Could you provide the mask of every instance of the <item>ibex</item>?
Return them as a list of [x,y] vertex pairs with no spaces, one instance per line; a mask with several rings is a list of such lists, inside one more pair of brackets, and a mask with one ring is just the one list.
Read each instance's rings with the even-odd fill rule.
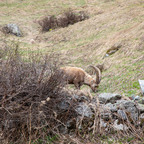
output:
[[89,66],[91,67],[95,70],[96,74],[96,78],[94,78],[86,72],[81,68],[75,67],[65,67],[61,68],[62,71],[65,76],[68,83],[69,84],[74,84],[77,89],[81,89],[79,88],[84,84],[89,86],[93,91],[94,92],[96,92],[99,84],[101,80],[101,73],[99,69],[99,68],[93,66]]

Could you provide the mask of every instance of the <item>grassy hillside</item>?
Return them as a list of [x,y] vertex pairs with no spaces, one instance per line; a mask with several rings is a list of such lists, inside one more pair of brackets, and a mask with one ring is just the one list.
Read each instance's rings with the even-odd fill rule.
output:
[[[138,83],[138,79],[144,79],[144,4],[143,0],[131,0],[129,1],[121,0],[68,0],[70,1],[60,0],[13,0],[0,1],[0,15],[1,19],[0,24],[2,26],[9,23],[17,23],[24,33],[24,37],[19,38],[11,35],[4,35],[1,31],[0,33],[1,39],[6,39],[6,40],[19,43],[21,53],[25,56],[29,53],[37,53],[41,52],[44,53],[55,52],[59,53],[65,65],[69,65],[78,66],[86,69],[89,64],[95,65],[98,63],[104,63],[107,70],[103,72],[102,80],[100,86],[100,92],[118,92],[125,95],[129,96],[132,94],[140,94],[140,88]],[[61,28],[53,30],[49,32],[43,33],[40,32],[40,28],[37,22],[39,20],[45,16],[52,15],[59,15],[69,8],[78,11],[82,10],[87,12],[90,17],[89,19],[69,26],[65,28]],[[106,53],[106,51],[114,45],[119,45],[117,44],[123,45],[117,52],[110,56],[103,59],[103,57]]]

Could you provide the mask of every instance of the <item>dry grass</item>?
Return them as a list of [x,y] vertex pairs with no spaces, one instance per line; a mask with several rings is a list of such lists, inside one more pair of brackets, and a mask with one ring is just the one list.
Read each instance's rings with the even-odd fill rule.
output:
[[[82,68],[86,69],[88,64],[96,65],[98,63],[102,63],[104,62],[108,70],[103,73],[103,77],[101,85],[101,91],[107,91],[111,92],[115,91],[126,94],[128,93],[131,88],[135,94],[139,94],[140,92],[139,88],[133,87],[133,83],[137,82],[138,79],[143,79],[144,76],[142,72],[143,71],[141,55],[143,55],[143,50],[144,48],[142,40],[143,36],[143,29],[144,25],[143,20],[143,5],[142,0],[133,0],[126,2],[124,0],[112,1],[97,1],[99,0],[91,1],[92,0],[86,1],[82,0],[76,1],[71,1],[67,2],[62,0],[57,3],[54,1],[48,1],[46,0],[42,2],[31,1],[21,2],[19,8],[16,0],[12,2],[15,2],[11,5],[1,6],[1,12],[2,20],[0,24],[5,24],[9,22],[13,22],[16,20],[24,32],[25,37],[21,38],[17,38],[12,36],[8,36],[6,40],[12,40],[19,41],[20,45],[24,54],[26,53],[33,52],[38,53],[36,52],[48,53],[52,51],[57,51],[63,54],[63,59],[66,59],[65,63],[70,65],[84,67]],[[51,15],[58,15],[62,13],[68,8],[68,5],[71,5],[71,9],[78,10],[84,10],[89,13],[91,18],[87,20],[65,28],[61,28],[50,32],[46,34],[39,34],[38,26],[35,22],[42,16],[46,16],[47,12]],[[114,45],[120,43],[123,47],[117,52],[111,56],[105,59],[102,59],[108,49]],[[21,13],[16,12],[21,9]],[[2,33],[1,37],[5,37]]]
[[[143,18],[143,5],[142,0],[133,0],[126,2],[124,0],[112,1],[97,1],[99,0],[91,1],[92,0],[86,1],[82,0],[76,1],[71,1],[67,2],[62,0],[57,3],[54,1],[47,1],[39,2],[33,1],[21,2],[19,8],[16,0],[12,4],[3,2],[4,5],[1,4],[1,11],[2,20],[0,24],[5,24],[9,22],[15,22],[15,19],[24,32],[25,38],[16,38],[12,36],[8,36],[7,39],[12,40],[19,41],[20,45],[24,52],[24,53],[28,53],[30,51],[37,52],[37,47],[43,53],[48,53],[51,51],[58,51],[63,54],[63,58],[66,59],[66,63],[70,65],[78,66],[86,68],[88,64],[92,64],[103,63],[103,61],[108,69],[109,70],[103,73],[103,77],[101,85],[101,91],[117,91],[126,94],[132,88],[136,95],[140,93],[139,89],[132,86],[139,79],[143,79],[144,76],[142,72],[143,70],[143,62],[140,58],[143,53],[144,46],[142,41],[143,35],[143,25],[144,27]],[[85,21],[70,26],[66,28],[62,28],[52,31],[47,34],[39,34],[38,25],[34,22],[40,18],[38,17],[44,16],[48,13],[52,15],[57,15],[61,13],[68,8],[68,5],[71,5],[71,9],[78,10],[85,10],[89,13],[91,18]],[[105,59],[102,59],[105,54],[107,50],[117,43],[122,43],[122,48],[117,52],[113,55]],[[16,12],[21,9],[20,13]],[[2,33],[1,37],[5,37]],[[134,72],[132,70],[134,67]]]
[[[29,52],[30,54],[43,53],[49,53],[52,51],[56,52],[61,53],[64,61],[65,65],[79,66],[87,70],[87,65],[91,64],[96,65],[99,63],[104,63],[107,70],[103,72],[103,77],[100,86],[100,92],[116,92],[124,94],[123,95],[140,94],[140,88],[138,83],[138,79],[144,79],[144,56],[144,46],[143,42],[144,38],[144,25],[143,21],[144,11],[144,7],[143,0],[133,0],[129,1],[121,0],[112,1],[87,0],[76,0],[70,1],[58,0],[46,0],[42,1],[36,0],[31,1],[31,0],[26,1],[14,0],[9,1],[3,1],[0,5],[1,11],[0,15],[1,17],[0,26],[9,23],[17,23],[21,27],[24,32],[24,38],[19,38],[12,36],[5,36],[0,31],[1,38],[4,38],[8,41],[15,41],[19,43],[21,52],[25,58]],[[87,11],[90,15],[90,19],[75,24],[68,27],[54,30],[48,33],[43,34],[39,33],[38,25],[34,22],[40,19],[39,18],[48,14],[51,15],[58,15],[62,13],[70,6],[74,10]],[[108,49],[114,45],[119,43],[123,46],[114,54],[104,59],[102,59]]]

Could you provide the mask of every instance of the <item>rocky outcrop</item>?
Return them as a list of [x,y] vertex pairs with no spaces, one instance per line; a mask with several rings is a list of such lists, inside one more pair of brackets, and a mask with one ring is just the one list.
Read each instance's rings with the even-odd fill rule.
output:
[[[117,131],[123,131],[128,130],[130,129],[129,124],[131,124],[135,127],[136,126],[144,127],[144,106],[143,104],[139,104],[133,100],[124,100],[122,96],[118,94],[107,93],[103,93],[98,96],[99,97],[96,96],[91,99],[89,97],[76,95],[76,94],[71,97],[68,97],[68,98],[57,105],[59,115],[61,113],[67,113],[71,110],[68,109],[73,109],[73,114],[75,117],[68,120],[63,124],[59,126],[59,128],[60,132],[64,134],[69,133],[75,129],[77,128],[81,130],[85,129],[87,127],[88,131],[97,126],[95,124],[98,120],[102,129],[103,128],[106,131],[110,128]],[[73,107],[71,107],[72,103],[74,103]]]

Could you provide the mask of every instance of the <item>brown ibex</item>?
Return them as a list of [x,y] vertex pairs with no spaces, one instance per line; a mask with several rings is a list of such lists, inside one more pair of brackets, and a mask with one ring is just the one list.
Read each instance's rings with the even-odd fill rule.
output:
[[99,68],[93,66],[89,66],[91,67],[95,70],[96,74],[96,78],[94,78],[86,72],[81,68],[75,67],[65,67],[61,68],[62,71],[65,76],[68,83],[69,84],[74,84],[77,89],[81,89],[80,88],[83,84],[86,85],[90,86],[90,88],[94,91],[92,92],[96,92],[99,84],[101,80],[101,73],[99,69]]

